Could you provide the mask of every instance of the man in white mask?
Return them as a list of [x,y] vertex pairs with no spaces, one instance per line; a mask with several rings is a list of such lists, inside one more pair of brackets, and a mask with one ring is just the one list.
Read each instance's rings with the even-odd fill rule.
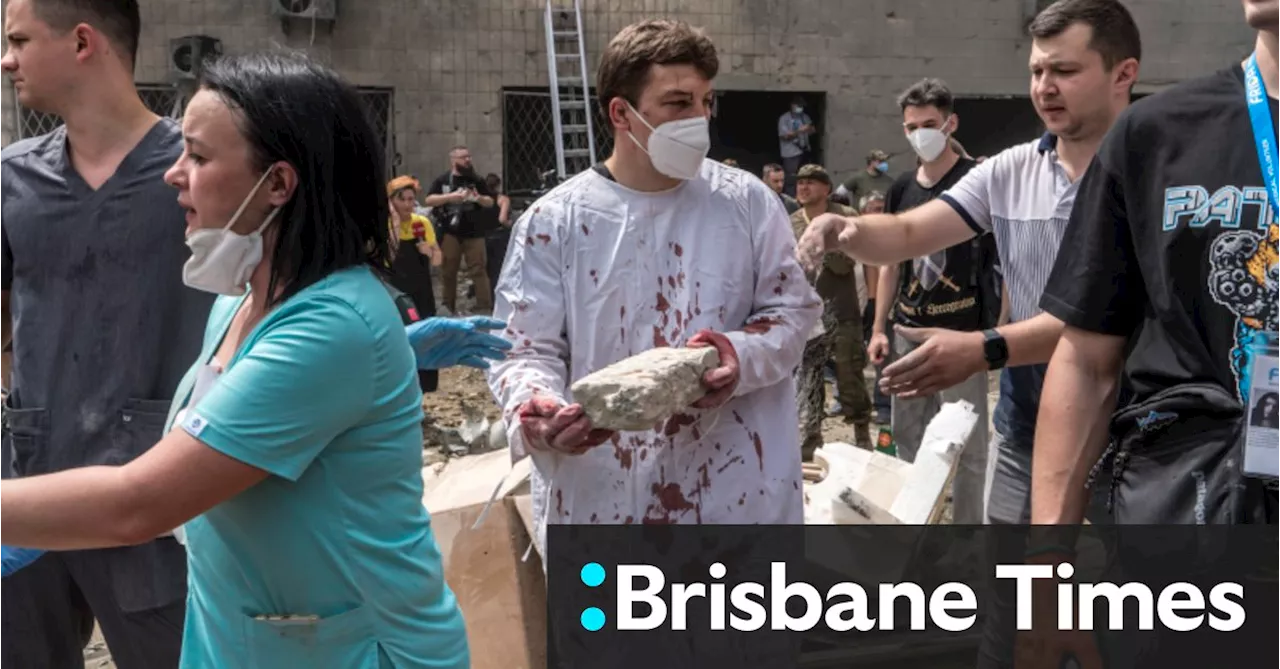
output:
[[[823,307],[794,257],[795,238],[778,197],[754,175],[705,159],[709,146],[708,120],[718,62],[714,46],[702,32],[675,20],[649,20],[625,28],[609,43],[598,68],[597,94],[616,140],[610,158],[567,181],[532,205],[515,225],[511,249],[497,285],[495,317],[509,322],[504,334],[514,345],[507,359],[492,366],[487,379],[504,412],[513,459],[533,457],[533,501],[538,541],[545,541],[546,524],[630,523],[799,524],[803,519],[794,371]],[[618,433],[595,429],[571,394],[571,383],[591,372],[654,347],[712,346],[719,351],[721,366],[703,375],[706,396],[656,429]]]
[[[974,332],[996,325],[983,319],[993,299],[998,313],[999,292],[990,291],[984,279],[992,275],[997,254],[991,235],[983,235],[921,257],[883,267],[877,287],[876,310],[868,352],[876,366],[910,353],[917,345],[905,336],[888,337],[890,323],[895,328],[941,328]],[[923,79],[909,88],[898,98],[906,140],[920,159],[919,167],[900,176],[888,190],[884,212],[892,214],[911,210],[938,197],[976,166],[976,162],[957,154],[951,136],[959,125],[950,90],[938,79]],[[954,517],[956,523],[979,524],[983,522],[986,462],[987,392],[986,372],[977,372],[955,386],[932,393],[892,397],[892,427],[900,458],[913,462],[927,425],[945,403],[961,400],[971,403],[980,415],[979,426],[970,445],[964,449],[954,483]]]

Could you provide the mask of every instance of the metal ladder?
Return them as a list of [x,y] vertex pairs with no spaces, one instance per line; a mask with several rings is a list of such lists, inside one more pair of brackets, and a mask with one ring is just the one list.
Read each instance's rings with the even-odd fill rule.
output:
[[556,168],[558,177],[562,180],[588,169],[596,160],[593,121],[588,81],[588,69],[583,36],[580,0],[574,0],[570,9],[567,0],[546,0],[544,20],[547,46],[548,70],[555,138]]

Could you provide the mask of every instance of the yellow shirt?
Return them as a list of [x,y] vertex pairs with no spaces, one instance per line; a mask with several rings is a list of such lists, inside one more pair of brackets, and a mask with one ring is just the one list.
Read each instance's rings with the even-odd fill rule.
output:
[[399,227],[398,236],[401,241],[411,241],[416,240],[423,241],[434,246],[437,242],[433,226],[429,219],[419,214],[413,213],[408,220],[403,220]]

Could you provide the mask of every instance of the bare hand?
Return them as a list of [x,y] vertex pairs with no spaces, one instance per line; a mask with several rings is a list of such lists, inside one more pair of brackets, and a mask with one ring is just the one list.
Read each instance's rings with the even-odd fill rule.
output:
[[580,455],[610,439],[617,432],[610,430],[598,430],[592,428],[591,420],[584,414],[582,406],[578,404],[565,406],[557,400],[547,397],[534,397],[521,405],[518,414],[526,442],[532,449],[572,455]]
[[872,335],[868,344],[867,351],[868,358],[874,365],[879,366],[883,364],[889,355],[890,349],[889,341],[886,334],[880,332]]
[[838,251],[844,238],[851,238],[856,226],[853,219],[830,213],[825,213],[811,220],[797,245],[797,258],[805,271],[809,273],[817,272],[826,253]]
[[936,328],[914,328],[895,326],[895,335],[919,344],[917,348],[884,369],[880,383],[881,389],[886,394],[910,398],[930,395],[955,386],[977,373],[985,371],[987,366],[983,352],[984,337],[981,332],[965,332]]
[[687,346],[695,348],[710,346],[716,348],[720,361],[720,366],[705,372],[701,380],[703,386],[709,391],[706,395],[693,403],[693,407],[701,409],[715,408],[723,405],[731,398],[740,380],[740,368],[738,356],[731,342],[723,334],[708,330],[702,330],[696,334],[687,342]]
[[433,245],[430,244],[424,241],[419,241],[416,245],[417,249],[420,254],[428,257],[429,259],[432,255],[432,251]]
[[388,197],[388,203],[390,211],[390,214],[393,225],[398,226],[402,223],[402,219],[393,201]]

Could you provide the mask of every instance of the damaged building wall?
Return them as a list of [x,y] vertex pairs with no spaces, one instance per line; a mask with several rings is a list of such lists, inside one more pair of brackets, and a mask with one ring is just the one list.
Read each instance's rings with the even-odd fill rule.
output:
[[[904,149],[895,96],[923,75],[944,78],[959,97],[1026,95],[1029,40],[1023,36],[1027,10],[1043,3],[1023,0],[582,0],[588,57],[593,67],[610,36],[628,23],[648,17],[671,16],[705,27],[721,51],[720,89],[827,91],[824,147],[829,169],[839,176],[858,168],[868,148]],[[541,0],[338,0],[339,19],[333,25],[293,22],[287,35],[268,9],[275,0],[141,0],[144,26],[137,70],[139,82],[166,82],[170,38],[202,33],[219,39],[228,53],[282,45],[306,50],[334,66],[357,85],[392,89],[394,142],[402,159],[397,170],[427,178],[445,169],[447,149],[457,143],[469,144],[479,170],[503,172],[503,87],[544,87],[547,82]],[[1129,0],[1143,34],[1144,52],[1140,91],[1148,91],[1240,61],[1251,49],[1252,35],[1244,24],[1239,0]],[[3,142],[17,139],[17,110],[9,85],[3,86]],[[894,169],[908,167],[908,158],[900,157]]]

